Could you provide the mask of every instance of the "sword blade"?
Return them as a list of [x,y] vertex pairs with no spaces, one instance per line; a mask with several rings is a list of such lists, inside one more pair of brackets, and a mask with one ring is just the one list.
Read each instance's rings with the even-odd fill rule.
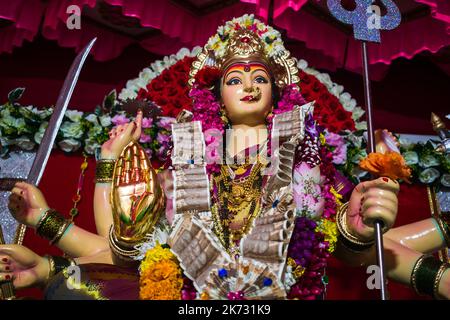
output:
[[27,179],[27,182],[31,184],[38,185],[40,181],[44,171],[61,123],[79,76],[80,72],[91,49],[97,38],[93,38],[77,56],[73,62],[66,77],[63,85],[61,89],[52,115],[37,152]]

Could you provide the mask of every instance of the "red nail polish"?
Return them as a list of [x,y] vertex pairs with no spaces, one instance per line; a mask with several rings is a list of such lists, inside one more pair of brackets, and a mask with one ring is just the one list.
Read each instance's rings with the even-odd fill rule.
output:
[[4,262],[8,262],[8,259],[7,258],[3,258],[2,261]]
[[10,280],[11,276],[10,278],[10,275],[6,275],[5,278],[6,280]]
[[10,269],[9,265],[8,267],[7,265],[5,268],[6,271],[9,271]]
[[386,182],[390,181],[389,180],[388,178],[383,177],[382,180]]

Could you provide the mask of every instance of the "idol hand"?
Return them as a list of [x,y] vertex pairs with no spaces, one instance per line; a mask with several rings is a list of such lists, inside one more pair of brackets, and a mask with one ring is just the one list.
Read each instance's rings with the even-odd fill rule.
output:
[[29,249],[21,245],[0,245],[0,282],[12,280],[15,288],[18,289],[35,286],[43,285],[47,282],[49,274],[49,263],[47,258],[38,255]]
[[12,190],[9,198],[9,202],[8,206],[13,216],[17,221],[30,227],[35,228],[43,212],[44,212],[49,208],[45,199],[41,191],[33,185],[23,182],[18,182]]
[[139,110],[136,117],[134,121],[129,123],[120,125],[112,129],[109,134],[110,139],[103,144],[101,148],[101,157],[104,159],[117,159],[121,153],[124,148],[132,141],[136,142],[140,139],[142,124],[142,120],[143,114],[141,110]]
[[374,221],[379,220],[384,222],[383,232],[385,232],[393,226],[397,215],[398,207],[398,200],[397,195],[399,191],[399,183],[386,177],[382,177],[375,180],[367,181],[361,183],[357,185],[352,193],[347,211],[347,225],[351,233],[363,241],[369,241],[374,239]]

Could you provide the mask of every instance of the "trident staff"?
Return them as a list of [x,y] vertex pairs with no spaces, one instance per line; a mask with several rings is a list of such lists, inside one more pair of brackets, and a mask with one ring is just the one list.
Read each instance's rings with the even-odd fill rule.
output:
[[[375,153],[374,132],[372,124],[372,108],[371,99],[367,42],[381,42],[380,35],[380,29],[391,30],[397,27],[401,21],[401,16],[399,10],[393,1],[389,0],[382,0],[383,5],[387,8],[387,13],[382,18],[380,8],[372,4],[374,0],[356,0],[356,10],[350,11],[343,8],[339,0],[327,0],[327,4],[330,11],[335,18],[344,23],[353,25],[354,37],[361,42],[363,69],[363,75],[365,99],[366,114],[368,138],[367,142],[367,153]],[[387,295],[384,263],[382,230],[384,223],[380,219],[374,222],[377,259],[380,271],[381,283],[381,300],[387,300]]]

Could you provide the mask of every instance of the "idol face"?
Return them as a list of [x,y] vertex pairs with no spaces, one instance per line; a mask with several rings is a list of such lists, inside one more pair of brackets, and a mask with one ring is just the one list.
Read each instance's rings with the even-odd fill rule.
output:
[[264,64],[257,62],[237,62],[228,67],[225,71],[221,83],[221,96],[225,109],[226,114],[232,125],[238,125],[257,126],[265,123],[265,119],[272,108],[272,84],[270,74],[268,69]]

